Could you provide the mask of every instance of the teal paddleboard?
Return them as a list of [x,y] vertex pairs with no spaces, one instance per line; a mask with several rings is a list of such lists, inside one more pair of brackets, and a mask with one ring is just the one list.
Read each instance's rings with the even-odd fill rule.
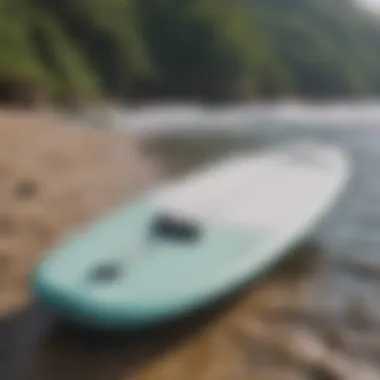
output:
[[194,174],[161,187],[133,203],[128,203],[67,239],[46,255],[35,269],[32,280],[33,292],[38,301],[51,306],[69,319],[100,328],[137,328],[180,317],[218,299],[239,288],[268,269],[286,253],[288,248],[308,234],[331,208],[344,188],[349,174],[349,167],[344,152],[334,146],[303,142],[298,144],[283,145],[254,154],[246,154],[219,161]]

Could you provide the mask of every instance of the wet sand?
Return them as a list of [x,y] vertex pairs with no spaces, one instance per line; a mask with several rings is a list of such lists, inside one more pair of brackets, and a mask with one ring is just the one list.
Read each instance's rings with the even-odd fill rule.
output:
[[293,252],[290,258],[270,275],[243,292],[179,323],[142,333],[133,334],[126,332],[115,337],[57,324],[57,320],[47,311],[33,305],[28,296],[27,276],[33,263],[64,234],[99,215],[109,208],[124,200],[131,199],[150,183],[156,171],[152,163],[136,148],[137,142],[130,137],[110,132],[90,130],[84,126],[69,125],[51,115],[37,115],[4,112],[0,117],[0,179],[1,183],[0,248],[0,310],[2,317],[0,324],[0,380],[26,379],[47,380],[157,380],[178,379],[227,380],[254,379],[260,380],[315,379],[370,380],[380,378],[373,367],[366,365],[380,358],[380,345],[376,346],[375,332],[364,305],[354,301],[351,308],[332,316],[331,311],[310,303],[311,280],[325,266],[318,243],[309,242]]

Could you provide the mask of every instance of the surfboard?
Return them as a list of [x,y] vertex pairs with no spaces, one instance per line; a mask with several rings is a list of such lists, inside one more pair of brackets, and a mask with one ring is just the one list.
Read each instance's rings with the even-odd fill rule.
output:
[[38,263],[32,277],[33,292],[37,300],[54,308],[65,317],[80,323],[102,328],[139,328],[181,317],[223,297],[247,284],[267,271],[288,252],[291,247],[310,234],[336,202],[344,189],[350,174],[350,168],[345,151],[335,146],[312,141],[284,144],[252,153],[243,153],[223,159],[206,166],[202,170],[172,181],[146,194],[134,202],[126,204],[63,241]]

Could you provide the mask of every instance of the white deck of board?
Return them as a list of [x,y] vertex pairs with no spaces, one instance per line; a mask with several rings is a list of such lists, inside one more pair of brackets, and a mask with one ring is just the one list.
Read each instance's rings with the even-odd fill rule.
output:
[[347,164],[344,156],[338,148],[325,145],[301,143],[303,144],[290,145],[257,154],[247,155],[232,158],[212,165],[197,173],[168,185],[153,195],[153,200],[166,210],[179,215],[192,216],[202,220],[208,220],[231,223],[251,228],[255,230],[262,229],[275,231],[293,223],[299,223],[316,209],[340,187],[347,175]]

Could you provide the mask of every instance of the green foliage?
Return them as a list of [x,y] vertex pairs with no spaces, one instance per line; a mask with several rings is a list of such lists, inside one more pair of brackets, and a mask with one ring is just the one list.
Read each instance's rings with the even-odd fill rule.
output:
[[42,80],[44,73],[40,63],[33,53],[33,51],[28,43],[28,31],[24,24],[19,20],[12,17],[13,15],[7,3],[3,0],[0,0],[0,76],[12,77],[21,75],[23,77],[28,80]]
[[132,95],[204,98],[208,99],[231,98],[244,95],[273,96],[289,93],[315,97],[368,94],[380,92],[380,22],[378,18],[361,9],[351,0],[83,0],[0,0],[0,77],[33,82],[47,93],[57,97],[91,97],[101,95],[109,97],[127,98]]
[[71,39],[65,33],[58,21],[47,13],[39,12],[35,12],[33,20],[33,26],[31,29],[35,50],[41,61],[54,78],[58,88],[60,89],[61,95],[68,96],[72,95],[87,96],[94,94],[98,91],[98,85],[96,77],[89,64],[81,54]]
[[357,95],[379,91],[380,57],[380,48],[378,44],[380,37],[380,22],[378,18],[372,16],[349,0],[250,0],[253,11],[260,16],[260,25],[270,37],[272,44],[281,57],[283,64],[287,66],[291,74],[296,91],[302,95],[311,96]]

